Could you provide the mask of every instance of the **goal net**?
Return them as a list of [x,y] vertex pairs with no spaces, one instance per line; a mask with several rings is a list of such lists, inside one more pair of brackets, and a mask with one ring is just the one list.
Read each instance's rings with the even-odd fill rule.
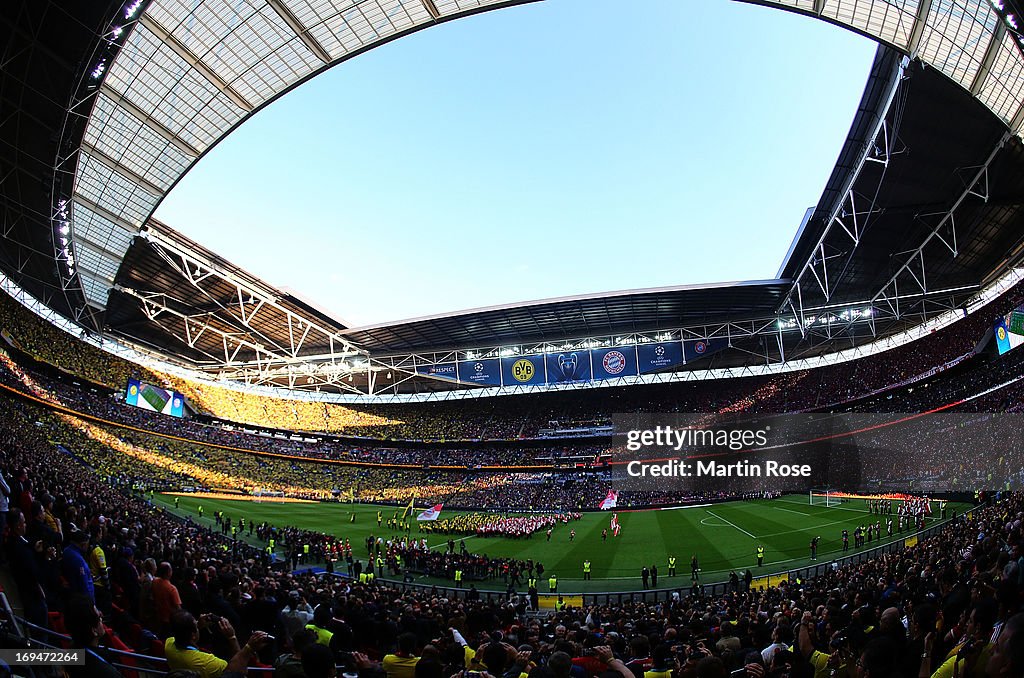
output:
[[809,505],[830,506],[838,506],[842,501],[842,499],[837,491],[831,488],[812,488],[809,492]]

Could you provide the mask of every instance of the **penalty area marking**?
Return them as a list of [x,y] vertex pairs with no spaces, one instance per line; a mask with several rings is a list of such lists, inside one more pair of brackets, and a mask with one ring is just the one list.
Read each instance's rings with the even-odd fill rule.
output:
[[[868,511],[864,508],[860,508],[845,506],[830,506],[812,505],[824,511],[836,510],[841,510],[857,512],[868,516]],[[804,506],[808,506],[807,503],[800,501],[793,501],[786,499],[781,499],[780,501],[785,503]]]
[[816,525],[809,526],[801,529],[792,529],[781,532],[763,535],[762,538],[766,538],[792,534],[796,532],[806,532],[812,530],[818,530],[825,527],[844,524],[849,524],[847,520],[841,520],[839,521],[834,521]]
[[807,517],[810,517],[812,514],[805,513],[785,508],[777,506],[775,507],[777,510],[784,511],[800,515]]
[[721,523],[714,523],[714,524],[706,522],[711,519],[707,517],[700,520],[700,524],[705,526],[712,527],[725,527],[729,525]]
[[701,508],[713,505],[714,504],[698,504],[694,505],[689,505],[669,507],[663,507],[657,510],[664,511],[677,510],[681,510],[697,508]]
[[709,510],[706,511],[711,515],[723,521],[732,527],[747,535],[753,539],[757,539],[757,537],[749,532],[739,527],[730,521],[721,517],[714,513]]

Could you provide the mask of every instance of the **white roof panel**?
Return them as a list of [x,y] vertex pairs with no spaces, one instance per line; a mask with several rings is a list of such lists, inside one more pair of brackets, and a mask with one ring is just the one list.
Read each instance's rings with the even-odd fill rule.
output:
[[[102,280],[116,272],[134,229],[143,224],[164,194],[199,156],[259,106],[324,67],[320,55],[338,61],[399,34],[434,23],[426,0],[204,0],[152,0],[127,36],[96,94],[75,178],[76,206],[72,216],[73,239],[81,243],[98,277],[85,283],[91,302],[106,304]],[[1016,120],[1019,129],[1024,93],[1024,59],[1012,40],[1002,34],[986,70],[984,60],[1000,19],[986,0],[932,0],[925,25],[918,26],[919,0],[756,0],[760,4],[819,16],[876,38],[904,51],[913,51],[914,36],[921,36],[915,54],[965,88],[978,92],[979,99],[1006,121]],[[505,0],[433,0],[441,21],[509,3]],[[99,212],[88,209],[82,203],[95,204]]]

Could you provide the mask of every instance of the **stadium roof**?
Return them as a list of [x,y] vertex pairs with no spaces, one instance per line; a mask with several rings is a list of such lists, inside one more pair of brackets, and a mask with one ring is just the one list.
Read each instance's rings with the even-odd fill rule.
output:
[[377,354],[530,344],[605,335],[627,335],[637,333],[652,333],[682,325],[722,324],[740,318],[771,317],[792,284],[790,280],[768,280],[657,288],[574,296],[498,306],[362,327],[344,332],[354,343]]
[[[1008,2],[998,8],[986,0],[766,0],[755,3],[814,16],[879,40],[880,48],[847,142],[819,203],[804,221],[775,281],[620,292],[512,305],[361,328],[351,328],[255,278],[150,218],[159,201],[204,153],[261,107],[334,64],[424,27],[491,9],[523,3],[519,0],[267,0],[260,2],[141,0],[108,4],[21,0],[5,5],[2,24],[8,33],[0,91],[8,116],[0,125],[0,139],[15,152],[0,156],[3,223],[0,266],[13,281],[52,308],[87,326],[140,343],[183,361],[209,369],[326,357],[331,361],[353,357],[558,341],[621,333],[683,331],[710,337],[713,326],[793,318],[803,329],[808,314],[866,304],[877,312],[869,331],[850,326],[840,333],[800,332],[780,340],[779,357],[825,352],[852,341],[898,331],[940,309],[954,307],[1020,258],[1024,161],[1019,134],[1024,126],[1024,59]],[[751,355],[772,358],[753,330]],[[750,359],[738,353],[724,362]]]

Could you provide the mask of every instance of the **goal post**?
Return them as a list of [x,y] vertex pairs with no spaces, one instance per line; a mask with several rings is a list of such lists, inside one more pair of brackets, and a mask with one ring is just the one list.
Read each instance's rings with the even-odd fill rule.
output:
[[841,498],[839,492],[833,488],[822,487],[824,488],[813,488],[809,490],[809,505],[816,506],[823,506],[827,507],[838,506],[841,502]]

